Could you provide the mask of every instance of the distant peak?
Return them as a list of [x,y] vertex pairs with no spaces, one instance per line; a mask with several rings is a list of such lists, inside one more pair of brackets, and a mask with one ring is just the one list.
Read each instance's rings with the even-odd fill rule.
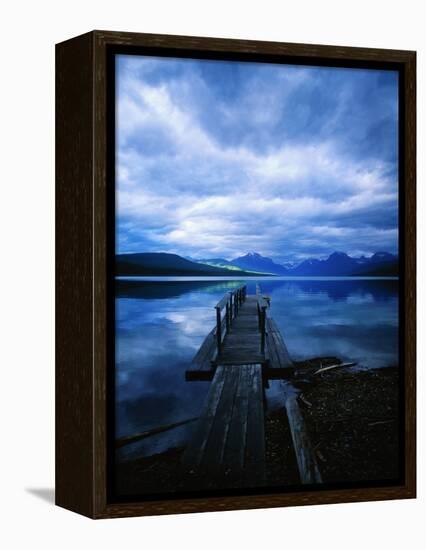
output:
[[344,252],[339,251],[335,251],[328,257],[331,258],[336,258],[340,257],[341,258],[348,257],[348,255]]

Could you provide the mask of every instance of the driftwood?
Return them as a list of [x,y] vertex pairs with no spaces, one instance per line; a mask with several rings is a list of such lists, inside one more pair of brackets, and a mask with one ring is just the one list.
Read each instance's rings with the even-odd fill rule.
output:
[[312,403],[307,400],[304,396],[302,392],[298,397],[301,402],[309,408],[313,407],[312,406]]
[[338,368],[349,367],[355,366],[358,363],[354,362],[350,362],[346,363],[340,363],[324,367],[322,367],[313,373],[314,375],[334,369]]
[[123,437],[115,441],[115,446],[117,449],[129,444],[151,436],[161,433],[180,426],[193,422],[199,418],[197,417],[192,418],[170,424],[161,426],[142,432],[129,436]]
[[396,421],[393,419],[387,419],[389,420],[378,421],[374,421],[376,422],[369,423],[369,426],[373,426],[382,424],[386,424]]
[[312,447],[303,416],[298,403],[296,394],[290,394],[285,401],[285,405],[298,467],[300,479],[302,484],[322,483],[321,475],[318,466],[315,453]]

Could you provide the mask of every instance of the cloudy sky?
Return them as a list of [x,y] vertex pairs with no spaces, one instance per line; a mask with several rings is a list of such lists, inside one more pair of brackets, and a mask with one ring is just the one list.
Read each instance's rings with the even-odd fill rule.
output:
[[117,56],[117,143],[116,160],[117,252],[169,252],[196,258],[221,257],[229,259],[253,251],[283,261],[326,256],[334,251],[345,251],[352,255],[371,254],[377,251],[397,252],[398,148],[397,135],[398,77],[396,72],[371,70],[331,68],[132,56]]

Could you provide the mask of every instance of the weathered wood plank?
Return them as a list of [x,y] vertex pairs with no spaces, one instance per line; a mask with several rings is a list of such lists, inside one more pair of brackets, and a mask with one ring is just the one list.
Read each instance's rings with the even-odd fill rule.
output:
[[191,362],[191,364],[200,369],[204,368],[206,361],[209,361],[211,357],[214,352],[215,346],[215,327],[209,333],[203,342],[201,346]]
[[240,375],[240,382],[237,390],[232,417],[229,428],[228,436],[223,460],[229,469],[229,475],[235,477],[239,475],[244,467],[247,430],[247,425],[249,401],[249,379],[251,376],[251,365],[239,367]]
[[[254,486],[264,484],[265,458],[262,371],[262,365],[229,366],[219,366],[206,401],[206,406],[199,421],[196,431],[183,456],[182,463],[184,471],[207,483],[213,482],[227,486],[239,486],[243,484]],[[218,390],[219,383],[223,387]],[[215,416],[212,421],[213,411]]]
[[182,457],[182,464],[189,468],[198,468],[208,441],[222,393],[224,387],[226,370],[224,367],[219,367],[216,372],[209,391],[203,413],[197,423],[195,432]]
[[247,438],[245,458],[245,477],[251,486],[262,485],[265,480],[265,445],[264,422],[264,401],[261,365],[251,367],[251,378],[249,398],[249,404],[247,426]]
[[190,368],[185,371],[185,379],[189,381],[192,380],[212,380],[214,373],[214,367],[212,363],[216,353],[216,330],[214,327],[206,337],[196,354],[191,362]]
[[233,412],[234,404],[239,382],[241,369],[237,367],[218,367],[224,369],[225,373],[225,380],[220,400],[209,436],[208,440],[205,446],[202,459],[200,465],[203,470],[210,475],[216,476],[221,474],[223,469],[223,456]]
[[274,371],[283,370],[283,376],[285,373],[290,374],[294,367],[281,333],[275,321],[270,316],[267,320],[267,356],[269,363],[267,370],[271,375],[275,374],[279,374],[279,372],[275,373],[268,371]]
[[314,450],[312,448],[310,440],[302,413],[297,402],[297,395],[291,394],[285,401],[285,406],[286,410],[296,456],[301,484],[307,484],[322,483],[322,477],[317,462]]

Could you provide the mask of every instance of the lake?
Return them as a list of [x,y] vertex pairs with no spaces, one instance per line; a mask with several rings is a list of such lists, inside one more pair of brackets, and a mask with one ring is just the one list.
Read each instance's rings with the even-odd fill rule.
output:
[[[254,294],[256,282],[260,284],[262,293],[271,297],[270,314],[279,326],[292,359],[300,360],[321,356],[336,356],[345,361],[358,362],[358,368],[385,367],[398,364],[398,280],[369,278],[270,278],[242,280],[238,278],[164,277],[117,279],[116,312],[116,437],[126,436],[152,428],[198,416],[209,386],[208,382],[185,382],[185,371],[202,342],[215,323],[214,306],[225,293],[242,284],[247,284],[247,292]],[[128,459],[144,454],[152,454],[183,443],[190,433],[192,424],[184,426],[122,448],[118,459]],[[273,384],[268,404],[273,402]]]

